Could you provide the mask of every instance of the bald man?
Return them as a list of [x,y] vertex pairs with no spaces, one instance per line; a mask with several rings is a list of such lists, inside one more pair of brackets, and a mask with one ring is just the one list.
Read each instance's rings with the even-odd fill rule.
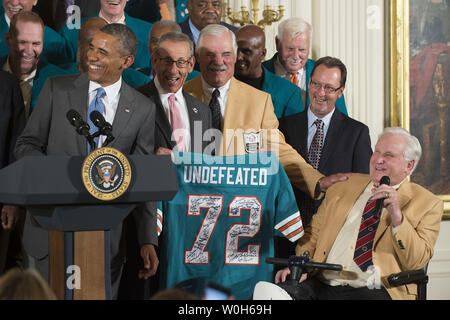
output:
[[[151,58],[154,51],[158,44],[160,38],[165,34],[172,32],[182,32],[179,24],[173,21],[169,20],[162,20],[153,24],[150,33],[148,46],[150,55]],[[140,72],[144,73],[145,75],[149,77],[149,81],[154,79],[154,70],[151,62],[148,68],[141,69]],[[187,75],[186,82],[196,77],[199,73],[198,71],[194,70]]]
[[273,102],[275,115],[279,118],[300,112],[304,110],[300,89],[289,81],[267,70],[262,64],[266,56],[265,39],[264,31],[260,27],[253,25],[249,25],[241,28],[236,32],[236,36],[238,47],[237,61],[235,71],[235,77],[239,80],[270,94]]

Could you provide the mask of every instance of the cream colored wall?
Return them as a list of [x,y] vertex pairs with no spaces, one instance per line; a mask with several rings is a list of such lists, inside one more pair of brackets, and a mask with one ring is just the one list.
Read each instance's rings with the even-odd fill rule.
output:
[[[336,56],[346,64],[348,71],[348,78],[345,93],[347,108],[350,116],[369,126],[373,147],[378,135],[384,127],[386,96],[385,83],[387,66],[385,30],[388,20],[385,14],[386,1],[382,0],[260,0],[260,10],[264,1],[276,7],[281,2],[286,8],[285,17],[300,17],[311,23],[314,28],[311,58],[316,59],[326,55]],[[442,221],[441,232],[435,248],[435,254],[429,266],[430,281],[428,287],[428,299],[450,299],[450,221]],[[275,38],[278,22],[273,25],[266,27],[267,59],[275,53]],[[235,6],[235,10],[243,3],[248,6],[251,0],[229,0],[230,4]]]
[[430,262],[428,270],[429,280],[427,296],[428,300],[450,300],[450,221],[442,221],[440,232],[435,248],[434,256]]
[[[316,59],[328,55],[338,57],[346,64],[348,71],[347,84],[344,94],[349,115],[369,126],[373,147],[379,133],[383,130],[385,96],[384,92],[385,80],[384,67],[385,63],[384,26],[384,0],[260,0],[260,10],[264,1],[276,8],[280,2],[286,7],[285,17],[300,17],[311,23],[313,27],[313,39],[311,53],[311,58]],[[266,35],[267,59],[271,58],[276,51],[275,46],[278,22],[265,28]],[[229,0],[230,5],[234,5],[236,10],[242,3],[248,6],[251,0]]]

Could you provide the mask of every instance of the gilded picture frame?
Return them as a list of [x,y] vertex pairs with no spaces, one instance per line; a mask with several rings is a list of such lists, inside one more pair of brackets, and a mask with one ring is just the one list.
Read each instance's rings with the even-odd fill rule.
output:
[[422,158],[417,169],[411,176],[411,180],[425,187],[440,197],[444,202],[444,220],[450,220],[450,108],[449,49],[448,22],[442,20],[440,15],[448,15],[450,0],[390,0],[389,5],[389,90],[389,106],[387,123],[391,126],[399,126],[408,130],[420,140],[423,150]]

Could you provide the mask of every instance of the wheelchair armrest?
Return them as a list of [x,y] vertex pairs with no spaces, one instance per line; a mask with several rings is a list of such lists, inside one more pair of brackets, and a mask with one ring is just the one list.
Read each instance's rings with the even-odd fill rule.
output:
[[387,279],[389,284],[393,287],[397,287],[403,285],[414,283],[418,284],[421,283],[427,283],[428,281],[428,277],[424,268],[420,269],[411,271],[407,271],[395,274],[390,275]]

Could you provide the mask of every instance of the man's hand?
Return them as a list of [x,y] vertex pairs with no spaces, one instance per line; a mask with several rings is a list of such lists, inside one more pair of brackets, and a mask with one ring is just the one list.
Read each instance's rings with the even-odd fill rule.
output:
[[15,226],[18,221],[20,217],[20,207],[16,206],[9,205],[5,205],[2,207],[1,214],[1,221],[2,227],[6,230],[10,230]]
[[[288,267],[278,271],[275,276],[275,283],[285,282],[287,277],[291,273]],[[300,279],[299,282],[300,283],[307,279],[307,274],[305,273],[304,275],[303,273]]]
[[141,256],[143,260],[144,264],[144,268],[140,270],[139,269],[138,276],[140,279],[147,279],[154,275],[155,275],[156,272],[159,264],[159,262],[154,245],[150,244],[144,244],[141,248]]
[[172,150],[171,150],[167,148],[160,147],[156,150],[155,154],[158,155],[171,155],[173,154]]
[[329,187],[338,182],[341,182],[347,180],[349,176],[353,175],[355,173],[338,173],[322,178],[320,181],[320,191],[325,193]]
[[383,184],[377,188],[373,189],[371,199],[374,200],[380,199],[384,199],[383,205],[387,210],[391,218],[391,226],[395,227],[399,226],[403,220],[403,216],[398,203],[398,193],[393,187]]

